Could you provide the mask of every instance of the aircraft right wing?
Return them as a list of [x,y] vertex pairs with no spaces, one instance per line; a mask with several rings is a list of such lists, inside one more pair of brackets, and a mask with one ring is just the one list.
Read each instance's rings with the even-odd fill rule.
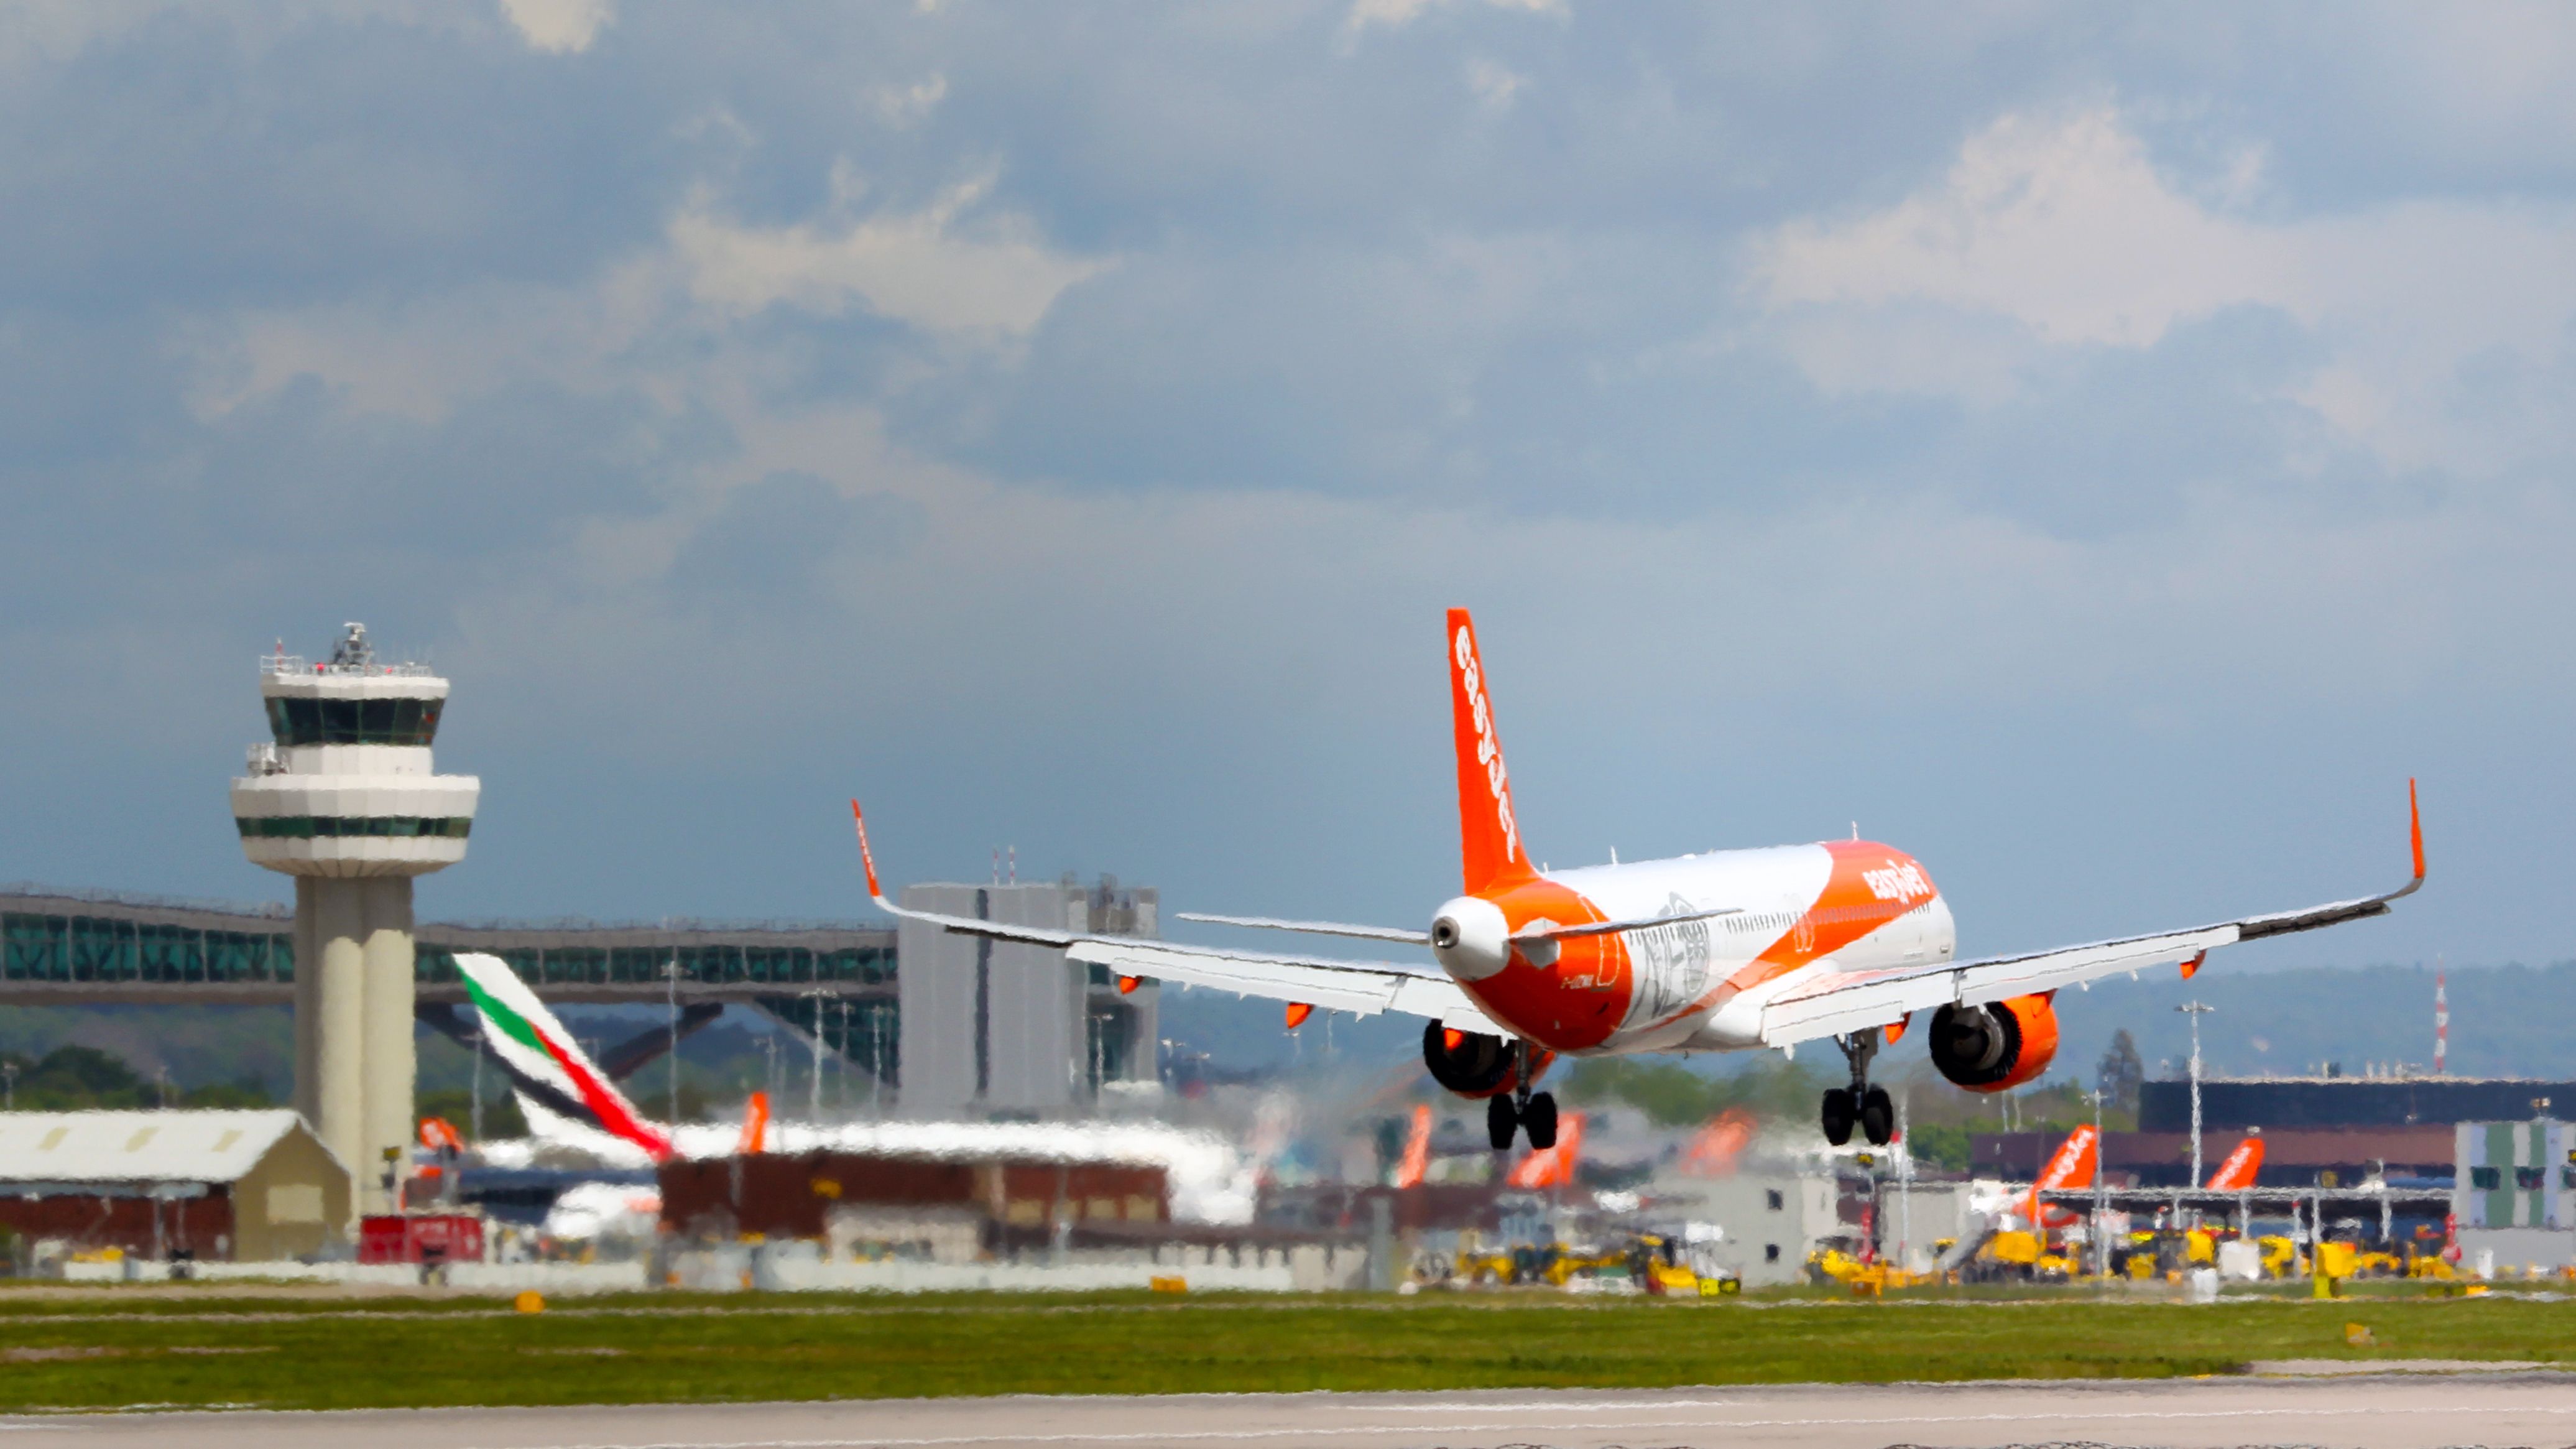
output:
[[1765,1006],[1761,1021],[1761,1041],[1771,1047],[1869,1029],[1902,1020],[1914,1011],[2042,993],[2153,965],[2190,963],[2186,976],[2211,948],[2309,930],[2390,913],[2391,903],[2420,889],[2426,876],[2421,827],[2411,780],[2409,788],[2413,876],[2401,887],[2383,894],[2192,928],[2017,955],[1879,969],[1827,971],[1788,990]]

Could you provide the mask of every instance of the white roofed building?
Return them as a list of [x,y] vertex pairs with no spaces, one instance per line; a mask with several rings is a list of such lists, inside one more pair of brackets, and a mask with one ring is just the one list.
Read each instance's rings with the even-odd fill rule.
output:
[[62,1240],[84,1250],[115,1246],[134,1256],[266,1261],[313,1255],[340,1236],[351,1217],[351,1175],[291,1109],[35,1112],[0,1113],[0,1226],[32,1240]]

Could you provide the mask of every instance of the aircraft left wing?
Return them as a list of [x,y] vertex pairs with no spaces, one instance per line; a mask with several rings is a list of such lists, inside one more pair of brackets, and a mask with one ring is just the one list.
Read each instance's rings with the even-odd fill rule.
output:
[[1501,1036],[1513,1035],[1492,1023],[1452,978],[1411,969],[1395,963],[1227,951],[1207,947],[1016,925],[905,908],[883,897],[860,806],[851,802],[870,899],[889,915],[939,926],[951,932],[1064,949],[1069,960],[1102,966],[1122,976],[1148,977],[1363,1016],[1392,1011],[1434,1019],[1459,1030]]
[[2193,963],[2213,948],[2267,937],[2306,931],[2389,913],[2391,903],[2422,887],[2425,871],[2420,817],[2411,780],[2409,790],[2413,876],[2400,888],[2378,895],[2192,928],[2025,954],[1874,970],[1824,972],[1783,992],[1763,1009],[1761,1035],[1764,1045],[1779,1046],[1893,1024],[1915,1011],[2041,993],[2148,966]]

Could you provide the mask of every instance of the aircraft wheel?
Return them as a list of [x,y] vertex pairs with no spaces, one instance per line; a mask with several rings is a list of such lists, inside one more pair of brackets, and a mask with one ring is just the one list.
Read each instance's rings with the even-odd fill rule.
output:
[[1872,1087],[1862,1096],[1858,1111],[1859,1126],[1867,1142],[1874,1146],[1886,1146],[1891,1140],[1895,1131],[1894,1108],[1890,1095],[1882,1088]]
[[1488,1099],[1488,1127],[1490,1143],[1494,1151],[1504,1151],[1511,1148],[1519,1122],[1513,1101],[1508,1093],[1498,1093]]
[[1532,1096],[1521,1114],[1522,1122],[1529,1144],[1533,1149],[1544,1150],[1552,1148],[1556,1144],[1557,1132],[1557,1108],[1551,1093],[1541,1092]]
[[1837,1088],[1824,1091],[1822,1103],[1822,1124],[1824,1135],[1830,1144],[1838,1148],[1850,1142],[1856,1118],[1856,1106],[1853,1093],[1847,1089]]

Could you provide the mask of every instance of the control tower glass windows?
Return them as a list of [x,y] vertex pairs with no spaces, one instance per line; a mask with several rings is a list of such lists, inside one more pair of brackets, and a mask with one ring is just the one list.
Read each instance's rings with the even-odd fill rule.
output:
[[421,817],[393,816],[345,817],[274,816],[235,818],[239,834],[244,838],[276,838],[297,839],[376,837],[395,838],[440,837],[461,839],[469,837],[471,817]]
[[266,702],[274,741],[281,747],[321,745],[384,745],[426,747],[432,745],[444,700],[431,698],[321,699],[302,697],[269,697]]

